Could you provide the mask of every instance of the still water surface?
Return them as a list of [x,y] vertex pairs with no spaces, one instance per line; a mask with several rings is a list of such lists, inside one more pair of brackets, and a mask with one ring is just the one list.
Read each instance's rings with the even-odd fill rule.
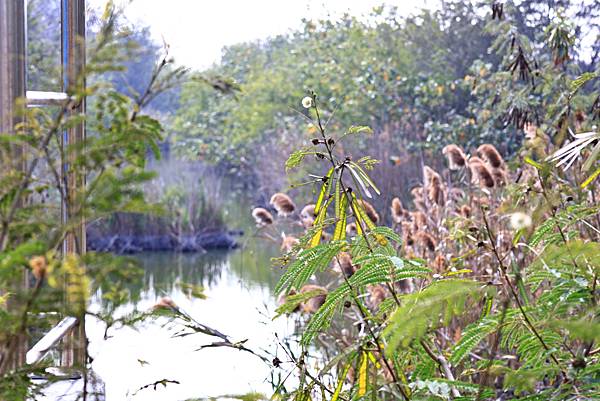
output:
[[[166,253],[143,254],[138,256],[145,273],[142,281],[135,284],[131,290],[139,294],[137,301],[118,312],[123,313],[136,307],[142,311],[152,307],[160,297],[167,296],[197,320],[228,335],[234,340],[247,340],[246,347],[256,350],[275,350],[275,333],[282,337],[294,332],[294,321],[284,318],[272,320],[277,303],[273,295],[273,289],[281,272],[271,266],[270,258],[278,254],[277,245],[252,237],[249,231],[241,240],[247,242],[245,248],[229,252],[211,252],[201,255]],[[215,340],[201,334],[174,338],[173,326],[163,327],[164,321],[148,321],[133,328],[110,329],[108,341],[103,339],[104,325],[90,318],[87,323],[91,355],[94,359],[93,368],[105,382],[107,401],[134,400],[186,400],[192,398],[261,392],[270,395],[272,388],[267,379],[271,371],[261,360],[250,354],[227,348],[212,348],[196,351],[199,346]],[[178,281],[203,286],[207,299],[192,299],[177,286]],[[176,380],[180,383],[154,389],[136,390],[145,385],[162,379]]]

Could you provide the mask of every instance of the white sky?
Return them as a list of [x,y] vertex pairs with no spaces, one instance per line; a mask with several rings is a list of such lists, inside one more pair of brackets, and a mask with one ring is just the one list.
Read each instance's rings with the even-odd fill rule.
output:
[[[402,13],[408,13],[431,4],[434,0],[267,0],[135,0],[126,7],[126,16],[132,22],[138,22],[150,26],[154,37],[160,42],[163,38],[171,47],[171,53],[179,64],[198,69],[204,68],[219,60],[223,46],[264,38],[288,32],[295,28],[300,28],[302,17],[313,17],[338,16],[346,12],[356,16],[368,14],[374,7],[385,3],[397,6]],[[90,0],[92,5],[102,5],[104,0]]]

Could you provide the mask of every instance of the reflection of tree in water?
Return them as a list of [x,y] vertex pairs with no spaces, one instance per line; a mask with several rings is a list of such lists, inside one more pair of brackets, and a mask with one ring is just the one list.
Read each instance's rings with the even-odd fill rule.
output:
[[221,278],[228,268],[227,263],[228,261],[227,252],[223,251],[215,251],[204,254],[151,253],[141,254],[137,257],[140,261],[141,266],[144,270],[144,276],[142,281],[143,287],[134,289],[138,292],[152,290],[158,294],[169,294],[173,292],[177,283],[187,283],[204,286],[208,288],[215,285]]
[[279,269],[271,267],[271,258],[277,255],[278,249],[274,246],[251,240],[245,248],[232,251],[213,251],[203,254],[152,253],[146,253],[135,255],[144,271],[143,279],[131,283],[128,287],[135,299],[142,292],[152,291],[158,295],[167,295],[176,290],[177,283],[187,283],[211,288],[216,285],[228,274],[232,274],[246,286],[267,288],[271,290],[276,284],[281,273]]

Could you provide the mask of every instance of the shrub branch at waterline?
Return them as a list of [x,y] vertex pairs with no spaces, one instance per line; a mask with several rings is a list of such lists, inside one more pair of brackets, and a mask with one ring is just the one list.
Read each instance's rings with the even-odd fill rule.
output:
[[[428,337],[429,331],[461,312],[468,301],[494,296],[493,286],[483,285],[476,281],[434,276],[421,259],[410,260],[397,256],[401,238],[389,227],[378,227],[369,215],[370,204],[365,200],[381,193],[367,174],[378,162],[368,156],[355,161],[345,155],[338,155],[336,145],[352,135],[368,135],[372,133],[370,127],[354,126],[337,138],[328,134],[320,116],[316,95],[312,93],[301,102],[315,118],[308,117],[316,127],[320,136],[312,140],[313,146],[293,153],[285,164],[288,170],[297,166],[310,154],[330,165],[325,176],[315,178],[310,183],[320,182],[320,191],[314,207],[314,222],[312,227],[293,249],[280,259],[287,267],[275,291],[285,294],[287,301],[279,308],[280,314],[292,311],[301,303],[314,296],[313,291],[296,293],[317,271],[327,269],[332,262],[341,265],[341,256],[348,253],[355,266],[361,266],[351,274],[341,273],[341,284],[328,293],[323,303],[309,321],[302,336],[301,345],[307,348],[345,308],[353,311],[354,321],[360,328],[358,343],[351,346],[351,351],[334,358],[318,376],[339,365],[338,384],[332,388],[327,388],[322,381],[312,380],[312,375],[302,372],[297,394],[308,394],[319,389],[332,394],[332,399],[350,399],[350,394],[342,397],[343,384],[350,369],[359,373],[352,390],[357,396],[376,395],[379,391],[408,400],[412,391],[407,379],[405,354],[400,352],[402,348],[417,342],[433,361],[446,367],[447,388],[451,386],[454,378],[443,355],[434,353]],[[379,288],[391,294],[389,302],[380,305],[378,313],[365,300],[365,294]],[[400,295],[403,282],[410,279],[418,281],[422,290],[408,298]],[[324,233],[333,230],[329,242],[324,242]],[[356,235],[352,237],[348,234],[350,226],[355,227]],[[452,387],[453,394],[459,395],[458,389]],[[415,308],[420,309],[417,314],[411,312]],[[383,373],[383,380],[377,373]]]
[[[443,203],[437,211],[440,226],[451,226],[432,248],[437,252],[452,252],[443,268],[430,253],[424,260],[411,255],[404,225],[395,224],[395,229],[376,226],[380,218],[367,200],[380,193],[368,173],[378,162],[366,156],[355,162],[336,145],[352,136],[372,134],[368,127],[352,127],[337,138],[329,134],[321,120],[314,93],[302,101],[319,136],[311,141],[313,145],[293,153],[285,165],[289,171],[311,155],[325,164],[325,175],[311,175],[311,180],[301,185],[316,185],[319,193],[314,206],[314,219],[307,219],[304,210],[300,215],[302,222],[312,221],[304,236],[279,260],[286,269],[275,291],[285,299],[278,315],[301,311],[311,313],[300,339],[303,350],[300,358],[291,358],[299,378],[299,385],[290,393],[282,382],[276,391],[283,398],[347,400],[354,399],[459,399],[520,398],[556,400],[593,398],[597,394],[599,342],[597,278],[600,270],[600,246],[596,240],[598,231],[586,219],[598,213],[598,207],[557,203],[561,193],[571,193],[576,186],[557,179],[551,164],[535,162],[526,156],[524,168],[535,173],[524,183],[515,182],[491,192],[484,184],[466,199],[478,209],[469,215],[466,235],[472,245],[464,244],[454,228],[458,205]],[[340,275],[323,288],[315,282],[338,268]],[[321,353],[320,366],[307,363],[313,350]],[[507,213],[513,208],[530,209],[535,223],[524,213]],[[512,235],[500,224],[509,219],[513,229]],[[523,214],[527,224],[516,224],[513,220]],[[405,245],[395,230],[402,230]]]

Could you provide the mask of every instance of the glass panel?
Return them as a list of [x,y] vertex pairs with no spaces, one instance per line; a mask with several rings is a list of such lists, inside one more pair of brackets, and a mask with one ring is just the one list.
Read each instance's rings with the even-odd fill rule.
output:
[[60,19],[61,13],[60,0],[27,0],[27,89],[38,91],[61,91],[61,74],[60,70],[61,50],[61,26]]

